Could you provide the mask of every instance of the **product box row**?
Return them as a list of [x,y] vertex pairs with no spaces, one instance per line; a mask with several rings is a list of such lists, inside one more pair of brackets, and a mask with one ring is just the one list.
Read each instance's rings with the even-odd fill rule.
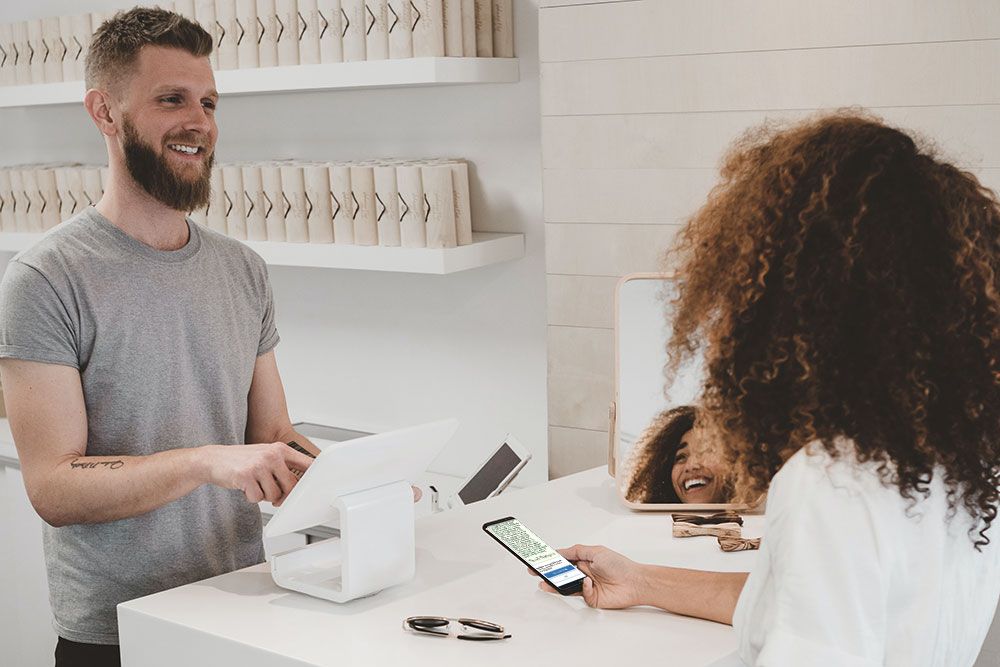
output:
[[[514,57],[512,0],[178,0],[159,4],[196,20],[213,36],[215,46],[211,58],[215,69],[236,69],[419,57]],[[91,13],[0,24],[0,85],[23,85],[83,80],[86,54],[93,34],[111,13]]]
[[175,0],[174,10],[196,20],[214,36],[216,47],[212,64],[218,69],[248,68],[420,57],[514,57],[512,0]]
[[[472,223],[468,163],[458,159],[439,158],[423,160],[379,160],[323,163],[286,161],[226,164],[211,169],[211,192],[207,207],[190,213],[192,220],[239,240],[442,248],[472,243]],[[0,168],[0,232],[43,232],[100,200],[108,177],[107,168],[83,165],[30,165]]]

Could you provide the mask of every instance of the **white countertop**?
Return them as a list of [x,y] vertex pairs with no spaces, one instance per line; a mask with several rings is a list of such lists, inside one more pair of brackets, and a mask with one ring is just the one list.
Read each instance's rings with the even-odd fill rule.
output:
[[[239,664],[243,667],[299,665],[432,665],[436,667],[480,665],[612,664],[626,660],[658,660],[686,666],[709,665],[733,653],[737,645],[731,627],[645,608],[613,611],[588,609],[580,599],[541,593],[523,567],[480,530],[484,521],[515,515],[541,537],[559,548],[576,542],[608,545],[639,561],[711,570],[748,571],[757,553],[722,553],[712,537],[672,539],[669,514],[632,512],[620,504],[606,470],[598,468],[469,506],[420,519],[417,523],[417,576],[412,582],[342,605],[276,587],[266,563],[119,605],[119,617],[123,656],[128,667],[156,667],[180,664]],[[403,618],[417,614],[475,617],[502,623],[514,637],[502,642],[466,642],[407,634],[400,628]],[[763,517],[746,517],[745,535],[758,536]]]

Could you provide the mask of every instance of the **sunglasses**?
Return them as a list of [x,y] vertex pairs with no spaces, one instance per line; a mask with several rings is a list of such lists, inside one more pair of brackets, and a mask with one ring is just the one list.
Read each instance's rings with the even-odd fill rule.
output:
[[453,618],[434,616],[415,616],[406,618],[403,622],[403,629],[414,633],[441,636],[445,637],[452,636],[460,640],[479,641],[500,640],[510,638],[510,634],[505,633],[503,626],[491,622],[468,618]]

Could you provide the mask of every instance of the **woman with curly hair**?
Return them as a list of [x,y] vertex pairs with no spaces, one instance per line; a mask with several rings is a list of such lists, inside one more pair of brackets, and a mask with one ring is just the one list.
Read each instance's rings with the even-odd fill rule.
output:
[[1000,477],[1000,205],[991,191],[902,132],[856,111],[819,117],[783,131],[764,128],[744,137],[724,160],[721,182],[681,234],[678,248],[680,281],[669,351],[675,368],[704,344],[707,364],[702,422],[716,434],[736,472],[736,491],[746,499],[769,487],[763,545],[752,573],[713,573],[637,564],[603,547],[574,546],[563,553],[589,576],[582,593],[589,605],[610,608],[642,604],[735,625],[742,658],[747,665],[973,665],[988,630],[1000,593],[1000,551],[995,528]]
[[634,503],[651,504],[669,503],[700,504],[729,503],[732,499],[728,472],[720,460],[698,442],[695,429],[696,407],[686,405],[666,410],[659,415],[639,438],[630,463],[626,499]]

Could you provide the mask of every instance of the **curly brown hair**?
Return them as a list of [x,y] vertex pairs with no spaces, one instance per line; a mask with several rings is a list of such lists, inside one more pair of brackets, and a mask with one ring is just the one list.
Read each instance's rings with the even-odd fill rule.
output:
[[931,147],[865,113],[850,110],[824,115],[785,129],[765,125],[744,135],[724,160],[719,183],[679,236],[673,255],[679,269],[678,296],[673,302],[673,334],[668,347],[672,370],[706,344],[705,420],[719,435],[736,470],[740,498],[757,496],[784,462],[804,445],[817,440],[835,458],[841,455],[835,440],[852,439],[858,462],[875,462],[883,484],[896,487],[911,503],[927,495],[936,466],[940,465],[952,515],[963,506],[975,521],[969,533],[977,548],[990,543],[986,533],[997,515],[1000,451],[1000,213],[996,196],[973,176],[938,158]]

